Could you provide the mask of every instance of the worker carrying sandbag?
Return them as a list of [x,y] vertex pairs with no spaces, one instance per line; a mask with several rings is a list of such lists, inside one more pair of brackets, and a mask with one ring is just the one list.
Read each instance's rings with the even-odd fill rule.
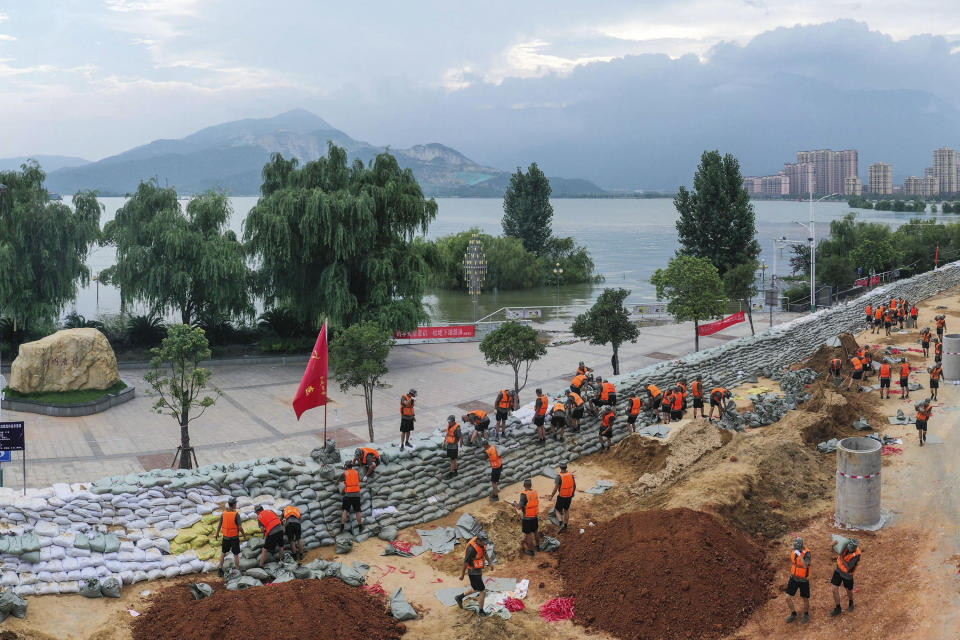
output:
[[791,555],[790,576],[786,590],[787,600],[791,613],[785,622],[792,623],[798,616],[793,600],[798,590],[803,601],[804,614],[800,622],[805,623],[809,622],[810,577],[811,551],[805,547],[803,538],[797,537],[794,542],[794,546]]
[[842,611],[839,587],[842,584],[846,590],[848,597],[848,611],[854,610],[853,590],[854,586],[854,574],[860,562],[861,554],[857,540],[851,538],[837,556],[836,567],[831,580],[833,587],[833,594],[836,605],[830,616],[840,615]]

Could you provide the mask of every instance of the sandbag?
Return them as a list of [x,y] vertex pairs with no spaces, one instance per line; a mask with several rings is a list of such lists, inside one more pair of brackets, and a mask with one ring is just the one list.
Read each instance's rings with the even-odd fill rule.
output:
[[94,578],[86,580],[81,584],[80,590],[80,594],[88,598],[101,598],[102,596],[99,579]]
[[560,547],[560,542],[558,539],[548,536],[544,536],[540,546],[540,551],[555,551]]
[[352,567],[340,566],[339,576],[342,581],[352,586],[361,586],[365,581],[367,572],[369,571],[369,565],[359,562],[355,562]]
[[231,581],[226,584],[226,589],[234,591],[247,589],[248,588],[264,586],[262,582],[251,577],[243,576]]
[[203,583],[192,583],[188,585],[191,593],[195,600],[199,600],[212,596],[214,591],[210,585]]
[[379,539],[384,541],[391,542],[397,538],[399,534],[399,530],[394,526],[383,526],[378,535]]
[[338,536],[336,540],[336,547],[335,552],[338,554],[345,554],[351,552],[353,548],[353,542],[351,538],[347,536]]
[[271,579],[271,577],[264,569],[257,567],[252,568],[244,571],[244,575],[265,582]]
[[27,609],[27,601],[13,591],[9,589],[0,593],[0,623],[10,615],[21,619],[25,617]]
[[414,609],[407,601],[402,591],[402,587],[398,587],[392,595],[390,599],[390,610],[393,617],[401,621],[418,619],[419,617],[417,613]]
[[101,593],[104,597],[115,598],[121,598],[121,582],[116,578],[111,576],[103,579],[100,583],[100,589]]

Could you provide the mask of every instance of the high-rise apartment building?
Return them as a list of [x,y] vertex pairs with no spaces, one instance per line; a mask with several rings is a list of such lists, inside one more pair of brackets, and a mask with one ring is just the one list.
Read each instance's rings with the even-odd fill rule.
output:
[[790,195],[790,182],[789,178],[782,174],[777,175],[761,177],[761,192],[763,196],[777,198]]
[[785,163],[783,173],[789,179],[790,187],[790,195],[804,195],[809,193],[813,190],[815,178],[814,173],[814,165],[809,162],[799,162],[797,163]]
[[923,196],[923,185],[926,178],[922,178],[915,176],[910,176],[904,180],[902,192],[904,196]]
[[910,197],[933,198],[939,196],[939,181],[934,175],[926,175],[925,177],[911,176],[905,179],[902,191],[902,195]]
[[744,186],[750,195],[762,195],[762,178],[760,177],[750,176],[752,177],[744,177]]
[[844,184],[845,184],[844,193],[853,196],[862,196],[863,190],[862,179],[858,176],[851,176],[846,178]]
[[943,195],[952,195],[960,193],[960,153],[956,150],[945,147],[933,150],[933,174],[938,179],[939,185],[939,193]]
[[932,175],[923,177],[922,197],[929,198],[937,197],[940,193],[939,184],[939,179],[935,176]]
[[889,163],[878,162],[870,165],[868,171],[868,192],[877,195],[891,195],[893,192],[892,167]]
[[[813,167],[813,193],[824,195],[837,193],[846,194],[847,183],[846,178],[858,176],[858,150],[835,151],[828,149],[823,150],[803,151],[797,152],[797,164],[810,163]],[[807,192],[811,191],[808,186]]]

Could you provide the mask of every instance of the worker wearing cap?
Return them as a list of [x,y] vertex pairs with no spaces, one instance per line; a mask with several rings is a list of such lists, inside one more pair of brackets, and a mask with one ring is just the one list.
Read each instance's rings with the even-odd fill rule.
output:
[[793,600],[798,590],[803,601],[804,614],[800,622],[805,623],[809,622],[810,617],[809,612],[810,586],[809,582],[811,559],[811,551],[804,546],[803,538],[797,537],[794,542],[793,550],[791,554],[791,561],[790,576],[786,590],[788,603],[791,613],[785,622],[790,623],[796,620],[798,614],[794,606]]
[[945,315],[940,314],[936,318],[936,331],[938,340],[942,342],[946,326],[946,320]]
[[259,563],[260,568],[264,567],[268,553],[272,554],[278,550],[282,553],[284,545],[284,533],[281,519],[279,515],[271,510],[266,510],[260,505],[256,505],[255,512],[259,526],[264,535],[264,542]]
[[463,609],[463,601],[465,597],[474,593],[479,593],[478,601],[479,605],[478,616],[483,617],[487,615],[484,609],[486,590],[482,575],[483,568],[489,565],[490,571],[494,570],[487,552],[488,534],[482,530],[467,543],[462,571],[459,580],[463,580],[465,574],[469,576],[470,586],[461,594],[454,597],[459,607]]
[[545,443],[546,435],[544,424],[546,415],[549,410],[550,398],[543,393],[540,387],[535,390],[536,396],[533,421],[537,429],[538,440],[542,443]]
[[366,447],[356,448],[354,454],[354,464],[359,467],[364,468],[365,471],[364,480],[373,476],[374,470],[380,462],[380,453],[372,448]]
[[839,587],[842,583],[848,595],[848,611],[854,610],[853,590],[854,586],[854,574],[861,558],[861,552],[855,539],[850,539],[837,557],[836,567],[831,580],[836,608],[831,612],[831,616],[838,616],[842,611]]
[[567,393],[566,409],[566,413],[570,418],[572,431],[576,432],[580,432],[580,421],[583,417],[584,413],[584,407],[585,403],[580,394],[571,391]]
[[920,340],[923,353],[925,358],[929,357],[929,350],[931,338],[931,332],[929,327],[925,327],[921,332],[920,336]]
[[478,438],[482,441],[487,440],[486,432],[490,425],[490,419],[486,411],[480,409],[476,409],[461,417],[462,420],[470,424],[474,427],[474,431],[470,439],[471,446]]
[[703,394],[703,387],[702,376],[698,375],[691,386],[691,391],[693,403],[693,418],[696,419],[698,408],[700,413],[701,418],[705,417],[703,409],[704,407],[703,403],[704,399]]
[[483,440],[482,444],[484,448],[484,453],[489,459],[491,467],[491,475],[492,493],[490,497],[491,501],[499,501],[499,488],[498,484],[501,476],[502,468],[502,459],[493,443]]
[[218,569],[218,576],[223,577],[223,564],[228,552],[233,553],[234,568],[239,570],[240,539],[246,540],[246,534],[243,530],[240,515],[237,509],[237,497],[231,497],[228,501],[228,506],[220,516],[215,536],[215,540],[223,534],[221,549],[222,554]]
[[[899,369],[899,384],[901,388],[901,398],[905,399],[909,399],[910,395],[909,384],[909,375],[911,371],[911,367],[905,358],[901,358]],[[889,397],[889,388],[888,390],[888,399]]]
[[880,385],[880,400],[884,399],[884,392],[886,389],[886,398],[889,399],[891,380],[891,364],[884,362],[880,367],[879,379]]
[[508,389],[502,389],[496,397],[494,404],[496,412],[496,434],[498,439],[505,435],[507,421],[510,411],[517,408],[517,397],[515,391]]
[[584,361],[580,361],[577,370],[577,374],[585,376],[593,371],[593,369],[585,365]]
[[727,401],[731,396],[731,392],[723,387],[718,387],[711,390],[710,401],[711,410],[707,419],[712,421],[714,410],[716,407],[718,411],[718,419],[723,417],[723,413],[728,405]]
[[444,447],[446,451],[446,456],[450,461],[450,468],[449,475],[454,477],[457,473],[458,467],[458,453],[462,440],[461,426],[457,423],[454,415],[449,415],[444,438]]
[[568,471],[566,461],[559,462],[559,473],[555,480],[555,485],[549,499],[552,500],[555,494],[557,498],[555,509],[560,524],[558,532],[563,532],[568,528],[569,512],[572,499],[576,491],[576,484],[574,474]]
[[927,439],[928,421],[932,414],[932,408],[930,404],[930,400],[926,399],[915,406],[916,414],[915,425],[918,433],[919,441],[919,445],[923,446]]
[[601,420],[601,425],[599,428],[599,439],[602,449],[610,450],[612,445],[613,425],[616,415],[615,408],[611,406],[606,408]]
[[551,410],[551,435],[555,440],[564,441],[564,433],[566,425],[566,404],[557,398]]
[[[283,508],[283,517],[284,531],[286,539],[290,546],[290,550],[296,559],[302,560],[304,556],[304,545],[302,537],[301,514],[299,507],[293,505],[289,505]],[[295,547],[299,546],[299,550]]]
[[340,488],[343,493],[341,525],[341,531],[345,531],[348,517],[350,511],[355,512],[359,531],[362,532],[363,528],[361,514],[361,481],[359,473],[353,466],[353,462],[349,461],[345,464],[344,481],[340,484]]
[[513,506],[521,512],[521,528],[524,538],[521,544],[521,548],[526,555],[535,556],[535,551],[539,549],[543,537],[539,530],[539,504],[538,493],[532,487],[532,480],[528,478],[523,483],[524,489],[521,493],[519,502],[512,502]]
[[940,363],[936,363],[928,369],[930,377],[929,382],[929,386],[931,394],[930,397],[931,400],[937,400],[938,389],[939,387],[939,382],[942,377],[942,366]]
[[409,392],[401,397],[401,419],[400,430],[401,436],[400,451],[404,450],[405,446],[410,446],[409,440],[410,434],[414,428],[415,416],[415,400],[417,393],[417,389],[410,389]]

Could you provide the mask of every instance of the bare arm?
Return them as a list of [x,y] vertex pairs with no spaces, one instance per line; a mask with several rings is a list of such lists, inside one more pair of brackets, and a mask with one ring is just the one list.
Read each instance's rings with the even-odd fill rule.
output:
[[223,517],[222,513],[219,519],[214,539],[219,539],[222,527],[223,521]]

